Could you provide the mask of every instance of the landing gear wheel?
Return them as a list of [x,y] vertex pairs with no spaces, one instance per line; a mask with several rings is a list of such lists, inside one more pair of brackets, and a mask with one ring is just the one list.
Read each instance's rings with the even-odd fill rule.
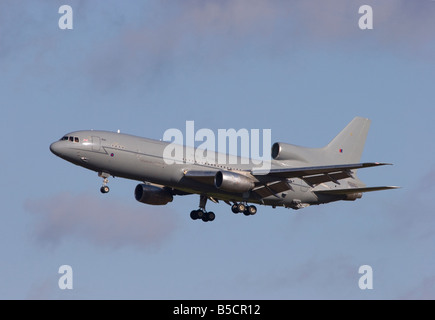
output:
[[204,210],[203,212],[200,208],[199,210],[196,210],[198,218],[199,219],[203,219],[203,218],[205,215]]
[[233,204],[231,208],[232,212],[236,214],[238,214],[240,212],[238,208],[238,205],[237,204]]
[[246,207],[243,203],[239,203],[238,205],[237,203],[237,208],[239,212],[244,212],[246,208]]
[[98,176],[102,178],[103,178],[103,184],[101,188],[100,187],[100,192],[104,194],[108,193],[110,190],[108,186],[107,185],[109,181],[108,179],[110,176],[110,174],[102,172],[98,172]]
[[215,218],[215,214],[213,212],[209,212],[207,213],[208,219],[208,221],[213,221]]
[[255,215],[257,213],[257,209],[256,207],[252,205],[253,206],[248,206],[247,209],[247,213],[248,211],[249,215]]
[[197,220],[198,218],[198,214],[197,210],[193,210],[192,212],[191,210],[190,216],[192,220]]

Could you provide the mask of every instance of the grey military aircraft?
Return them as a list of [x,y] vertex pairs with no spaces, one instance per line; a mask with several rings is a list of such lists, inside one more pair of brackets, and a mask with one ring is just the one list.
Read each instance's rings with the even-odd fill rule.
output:
[[[247,216],[256,214],[257,210],[254,204],[268,205],[274,208],[279,206],[295,209],[342,200],[355,200],[361,198],[363,193],[398,188],[394,186],[367,187],[357,176],[357,169],[387,165],[379,162],[359,163],[362,154],[370,123],[369,119],[356,117],[328,144],[322,148],[308,148],[279,142],[272,144],[270,167],[266,170],[258,165],[244,164],[240,160],[235,164],[221,164],[216,161],[198,160],[186,156],[193,153],[190,147],[182,146],[184,156],[180,161],[170,164],[164,158],[164,149],[168,146],[169,142],[148,139],[116,132],[90,130],[71,132],[49,146],[52,153],[74,164],[96,172],[104,180],[100,192],[109,193],[108,178],[112,176],[141,181],[134,190],[134,195],[137,201],[152,205],[164,205],[173,201],[173,196],[195,194],[200,196],[199,209],[191,211],[190,216],[193,220],[211,221],[215,220],[215,213],[206,211],[206,201],[210,200],[216,203],[222,201],[231,206],[232,213],[242,213]],[[211,159],[220,159],[215,154]]]

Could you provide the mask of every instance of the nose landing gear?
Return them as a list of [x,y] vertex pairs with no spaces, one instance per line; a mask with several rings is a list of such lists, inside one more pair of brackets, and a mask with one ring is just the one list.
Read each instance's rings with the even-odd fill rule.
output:
[[110,190],[110,189],[107,185],[109,181],[108,179],[110,176],[110,174],[102,172],[99,172],[98,175],[99,177],[103,178],[103,184],[101,188],[100,187],[100,192],[104,194],[108,193]]

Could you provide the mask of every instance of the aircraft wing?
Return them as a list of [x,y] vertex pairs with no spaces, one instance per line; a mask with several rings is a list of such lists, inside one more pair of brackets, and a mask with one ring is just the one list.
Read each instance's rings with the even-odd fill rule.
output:
[[251,172],[254,176],[261,175],[277,176],[283,178],[288,178],[308,176],[319,174],[325,174],[339,172],[347,171],[351,170],[377,166],[388,165],[392,164],[375,162],[373,163],[365,163],[349,164],[339,165],[317,166],[306,167],[288,168],[269,169],[271,170],[263,169],[262,171],[261,169],[257,170],[254,168]]
[[[277,196],[278,193],[283,192],[292,188],[290,184],[288,184],[286,180],[290,178],[299,178],[305,181],[308,185],[312,186],[331,181],[340,184],[339,180],[352,177],[352,173],[351,170],[386,165],[391,165],[387,163],[364,163],[337,165],[320,166],[289,168],[282,168],[267,170],[252,170],[250,173],[260,179],[261,176],[274,177],[278,180],[259,185],[253,189],[261,198],[273,195]],[[349,194],[390,189],[397,187],[377,187],[375,188],[359,188],[332,190],[322,190],[317,192],[321,193],[338,194]]]
[[288,190],[292,188],[287,182],[288,181],[274,181],[272,182],[263,184],[256,187],[252,190],[254,192],[260,196],[262,198],[269,197],[267,196],[273,195],[277,196],[280,192],[283,192]]
[[255,176],[264,176],[275,177],[283,179],[288,178],[299,178],[304,180],[308,184],[312,186],[318,184],[331,181],[338,183],[338,180],[352,177],[351,170],[386,165],[391,165],[387,163],[380,163],[376,162],[374,163],[363,163],[339,165],[317,166],[308,167],[288,168],[281,168],[266,170],[252,170],[251,174]]
[[[374,163],[362,163],[338,165],[304,167],[290,168],[276,168],[269,170],[259,170],[254,168],[250,173],[256,178],[267,177],[271,180],[267,182],[259,183],[251,190],[263,198],[272,195],[276,195],[292,188],[287,179],[292,178],[299,178],[303,180],[309,185],[313,187],[322,183],[331,181],[340,184],[339,180],[352,177],[352,170],[385,165],[391,165],[387,163],[372,162]],[[208,171],[186,170],[184,173],[185,177],[206,184],[212,184],[217,171]],[[397,187],[374,187],[372,188],[356,188],[344,189],[324,190],[314,191],[319,193],[338,194],[349,194],[390,189]]]

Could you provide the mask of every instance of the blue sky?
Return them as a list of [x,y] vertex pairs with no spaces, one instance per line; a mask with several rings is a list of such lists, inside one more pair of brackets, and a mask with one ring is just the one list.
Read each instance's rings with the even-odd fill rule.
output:
[[[0,84],[2,151],[1,159],[0,299],[118,299],[435,299],[434,253],[435,225],[433,197],[435,173],[434,142],[435,19],[434,1],[342,1],[264,1],[258,0],[210,1],[129,1],[127,6],[119,1],[4,1],[0,2]],[[272,140],[313,147],[325,146],[355,115],[370,118],[372,123],[362,161],[386,161],[395,166],[368,169],[358,174],[368,185],[401,185],[403,189],[367,194],[361,200],[310,207],[299,211],[259,206],[259,212],[253,217],[232,214],[227,204],[207,204],[217,217],[213,223],[192,222],[188,213],[198,205],[198,196],[178,197],[164,208],[138,204],[132,195],[137,182],[111,178],[109,195],[100,194],[101,179],[94,173],[67,163],[50,153],[48,146],[67,132],[83,129],[115,130],[160,140],[168,128],[184,129],[186,120],[195,120],[195,129],[272,129]],[[358,29],[358,8],[365,3],[374,7],[374,30]],[[59,290],[57,269],[65,263],[73,268],[74,290]],[[374,270],[374,290],[359,290],[359,266],[369,264]],[[73,7],[73,30],[60,30],[58,8],[65,3]]]

